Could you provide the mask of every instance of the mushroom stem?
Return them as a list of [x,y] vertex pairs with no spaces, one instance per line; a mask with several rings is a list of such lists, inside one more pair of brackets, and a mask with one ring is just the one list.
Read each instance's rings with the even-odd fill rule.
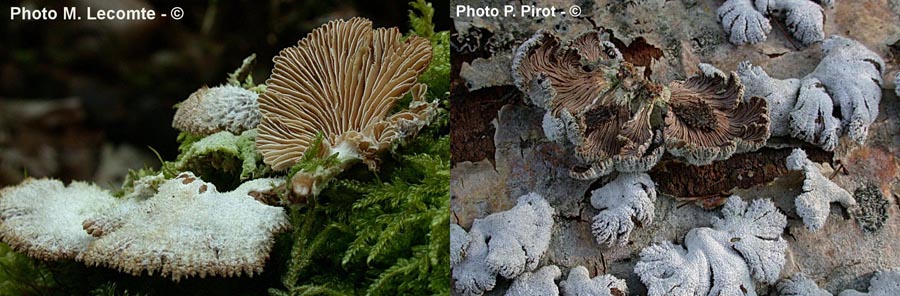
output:
[[342,172],[348,169],[363,158],[355,147],[345,142],[341,142],[338,146],[328,150],[332,152],[324,155],[336,155],[336,162],[327,162],[317,166],[313,169],[298,171],[291,179],[291,194],[285,204],[305,204],[309,198],[316,196],[327,186],[325,185]]

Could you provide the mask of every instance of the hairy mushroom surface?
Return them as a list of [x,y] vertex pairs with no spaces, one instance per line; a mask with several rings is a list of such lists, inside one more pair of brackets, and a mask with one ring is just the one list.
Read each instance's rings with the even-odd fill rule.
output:
[[743,101],[743,87],[737,75],[732,72],[728,76],[710,65],[700,64],[703,74],[689,78],[685,81],[674,81],[669,84],[671,95],[665,120],[665,134],[666,150],[671,154],[683,158],[689,163],[696,165],[704,165],[731,157],[735,153],[753,151],[765,145],[769,135],[769,119],[766,99],[752,96],[747,102]]
[[254,92],[238,86],[230,85],[224,85],[211,88],[205,86],[192,93],[189,98],[182,102],[173,118],[172,127],[196,135],[210,135],[222,131],[228,131],[235,134],[239,134],[244,131],[255,128],[259,124],[260,115],[258,105],[258,94]]
[[111,193],[95,185],[81,182],[74,182],[67,187],[59,180],[46,179],[29,179],[16,186],[0,190],[0,239],[15,250],[43,260],[73,259],[87,248],[94,239],[82,229],[82,221],[92,214],[113,206],[118,201]]
[[621,54],[610,41],[605,41],[599,32],[588,32],[564,44],[553,34],[547,31],[539,31],[516,50],[512,67],[514,81],[517,87],[526,94],[527,102],[546,111],[543,124],[546,135],[552,140],[571,143],[576,154],[588,168],[584,170],[573,170],[572,176],[581,179],[594,179],[614,171],[627,172],[642,172],[650,169],[662,155],[661,134],[651,126],[651,115],[654,102],[666,99],[666,88],[645,79],[633,65],[624,61]]
[[157,273],[177,281],[182,278],[194,276],[236,276],[244,274],[254,275],[262,272],[265,262],[274,243],[274,235],[288,230],[290,226],[287,216],[282,208],[265,205],[253,198],[252,193],[270,190],[280,184],[283,180],[262,178],[246,182],[231,192],[218,192],[213,184],[205,182],[188,171],[159,185],[158,192],[149,198],[132,198],[122,201],[120,205],[98,213],[80,223],[86,232],[96,238],[78,258],[88,265],[102,265],[137,275],[145,271],[151,274]]
[[[314,30],[295,46],[284,49],[274,59],[274,66],[265,91],[259,100],[262,117],[256,142],[265,163],[282,172],[297,163],[314,142],[320,132],[323,137],[321,156],[338,155],[342,168],[320,172],[299,172],[293,182],[295,195],[315,195],[320,188],[319,184],[329,179],[357,160],[361,160],[374,169],[377,164],[377,153],[389,148],[393,142],[413,135],[430,121],[436,111],[436,103],[425,103],[425,86],[417,83],[417,77],[425,71],[431,59],[431,46],[427,39],[413,36],[401,42],[402,35],[397,28],[373,29],[371,21],[361,18],[332,21]],[[390,113],[400,99],[409,92],[413,98],[408,109],[392,115]]]
[[684,236],[683,247],[667,241],[644,248],[641,252],[641,258],[633,270],[647,287],[649,296],[664,295],[756,295],[755,282],[771,284],[777,281],[785,261],[786,242],[781,235],[787,223],[786,218],[769,199],[758,199],[748,203],[744,201],[738,196],[731,196],[722,209],[722,217],[712,217],[712,227],[701,227],[692,229]]

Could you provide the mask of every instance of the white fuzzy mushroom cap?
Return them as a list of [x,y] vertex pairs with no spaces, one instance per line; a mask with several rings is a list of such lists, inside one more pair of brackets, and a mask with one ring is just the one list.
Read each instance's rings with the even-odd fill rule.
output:
[[785,261],[785,251],[788,243],[780,236],[786,225],[786,217],[780,213],[770,200],[757,200],[747,203],[737,196],[731,196],[722,209],[722,217],[713,217],[712,228],[705,227],[690,229],[684,240],[684,247],[667,242],[650,246],[641,251],[641,258],[634,270],[648,289],[648,295],[756,295],[754,281],[771,284],[777,280]]
[[779,295],[784,296],[832,296],[834,295],[825,290],[820,288],[814,281],[802,273],[797,273],[789,278],[780,280],[776,286]]
[[77,255],[83,252],[94,239],[82,229],[82,222],[93,214],[111,207],[118,201],[108,191],[87,183],[74,182],[67,187],[61,181],[48,179],[29,179],[16,186],[0,190],[0,239],[11,246],[14,250],[25,253],[31,257],[47,260],[74,259]]
[[[462,258],[454,261],[458,262],[452,266],[452,277],[455,282],[456,291],[463,295],[479,295],[494,288],[497,274],[512,279],[527,271],[531,271],[537,268],[540,259],[549,246],[550,237],[552,232],[554,210],[543,197],[535,193],[530,193],[519,198],[516,206],[509,210],[492,214],[482,219],[476,219],[468,233],[468,246],[461,252],[459,245],[466,245],[462,238],[455,238],[452,251],[462,254]],[[459,230],[451,232],[457,235],[465,234]]]
[[893,269],[891,270],[884,270],[876,272],[874,276],[870,280],[870,285],[867,293],[860,292],[853,290],[846,290],[840,293],[839,296],[889,296],[900,295],[900,269]]
[[571,269],[566,280],[562,281],[559,285],[563,296],[607,296],[624,295],[628,293],[627,285],[624,280],[618,279],[611,275],[601,275],[591,278],[587,269],[583,266],[578,266]]
[[594,208],[601,210],[593,219],[592,231],[598,244],[617,245],[623,245],[627,243],[632,230],[636,227],[635,222],[639,223],[642,227],[647,227],[653,222],[656,196],[656,185],[645,172],[635,174],[621,173],[616,179],[600,188],[591,192],[591,203]]
[[255,92],[234,85],[224,85],[210,88],[204,86],[189,96],[181,105],[174,116],[172,126],[182,131],[197,135],[208,135],[222,131],[228,131],[235,134],[239,134],[244,131],[255,128],[260,122],[260,112],[258,102],[259,95]]
[[102,212],[84,221],[84,228],[97,238],[79,258],[89,265],[102,265],[137,275],[145,271],[152,275],[156,273],[177,281],[189,276],[236,276],[244,274],[252,275],[261,273],[274,241],[274,234],[286,231],[291,226],[283,209],[262,204],[251,196],[252,192],[268,191],[282,183],[280,179],[258,179],[246,182],[231,192],[218,192],[213,184],[202,181],[191,173],[187,172],[160,185],[156,195],[143,201],[126,200],[122,202],[131,205]]
[[529,272],[524,272],[514,280],[510,287],[505,294],[507,296],[530,296],[535,295],[558,296],[560,291],[554,281],[562,275],[560,269],[554,265],[542,267],[542,268],[533,273]]
[[786,165],[789,170],[802,171],[804,178],[802,192],[795,200],[796,211],[802,218],[804,223],[810,231],[817,231],[823,227],[830,213],[830,203],[837,202],[847,208],[855,207],[856,202],[851,194],[824,176],[820,170],[813,162],[808,159],[806,153],[801,149],[797,148],[786,158]]

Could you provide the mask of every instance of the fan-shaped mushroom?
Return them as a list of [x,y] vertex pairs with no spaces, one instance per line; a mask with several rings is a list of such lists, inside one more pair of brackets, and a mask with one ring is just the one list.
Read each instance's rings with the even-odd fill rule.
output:
[[667,94],[664,87],[645,79],[635,67],[622,59],[621,53],[608,41],[604,41],[599,32],[588,32],[565,44],[550,32],[540,31],[517,49],[513,62],[513,76],[516,86],[526,94],[528,102],[547,111],[543,124],[547,137],[559,141],[566,140],[575,146],[576,155],[589,167],[585,171],[572,171],[572,176],[581,179],[593,179],[613,171],[630,172],[645,172],[658,161],[662,153],[659,133],[651,127],[650,118],[654,102],[666,99]]
[[[390,147],[391,143],[412,135],[429,122],[435,112],[436,104],[424,102],[425,86],[417,83],[417,76],[425,71],[431,59],[431,45],[426,39],[414,36],[402,41],[398,29],[373,29],[370,20],[354,18],[349,20],[335,20],[315,29],[295,46],[284,49],[274,60],[275,65],[264,93],[259,100],[262,117],[256,142],[265,162],[277,170],[284,170],[296,164],[313,143],[320,132],[323,136],[321,156],[337,155],[338,168],[298,172],[292,182],[295,194],[301,196],[314,195],[321,189],[320,185],[357,160],[361,160],[374,169],[377,164],[377,153]],[[408,92],[413,96],[408,110],[389,115],[395,104]]]
[[705,165],[715,161],[729,158],[732,154],[756,150],[765,144],[769,135],[769,120],[766,100],[758,97],[751,97],[747,102],[743,101],[743,86],[735,73],[725,74],[710,65],[701,64],[702,75],[695,76],[683,81],[675,81],[669,84],[671,95],[668,105],[668,112],[665,118],[665,136],[666,148],[670,154],[684,158],[690,163],[696,165]]

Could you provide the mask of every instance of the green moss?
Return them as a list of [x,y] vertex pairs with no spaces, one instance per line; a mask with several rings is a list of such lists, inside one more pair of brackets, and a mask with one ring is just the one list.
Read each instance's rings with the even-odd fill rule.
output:
[[363,167],[354,167],[358,172],[349,172],[331,183],[316,199],[306,206],[291,209],[294,232],[291,237],[294,242],[283,279],[283,287],[270,290],[272,295],[342,295],[346,294],[373,295],[449,295],[449,175],[449,136],[442,133],[444,126],[437,124],[426,129],[415,140],[385,156],[381,171],[374,176]]
[[429,97],[441,98],[445,98],[449,96],[450,53],[449,31],[435,32],[433,23],[434,9],[431,4],[421,0],[418,1],[409,3],[412,9],[409,13],[410,24],[411,30],[410,34],[414,34],[429,39],[432,45],[432,60],[427,70],[419,77],[419,81],[429,86]]
[[55,285],[52,273],[38,261],[31,259],[26,256],[12,251],[7,244],[0,243],[0,295],[6,296],[23,295],[41,295],[50,293],[53,289]]
[[254,129],[243,132],[241,135],[235,135],[227,131],[217,133],[198,139],[194,136],[183,134],[178,137],[182,140],[179,148],[181,153],[174,162],[164,164],[164,170],[185,171],[192,171],[203,179],[212,182],[223,189],[233,188],[244,181],[261,177],[271,172],[270,168],[263,163],[261,154],[256,151],[255,139],[258,132]]

